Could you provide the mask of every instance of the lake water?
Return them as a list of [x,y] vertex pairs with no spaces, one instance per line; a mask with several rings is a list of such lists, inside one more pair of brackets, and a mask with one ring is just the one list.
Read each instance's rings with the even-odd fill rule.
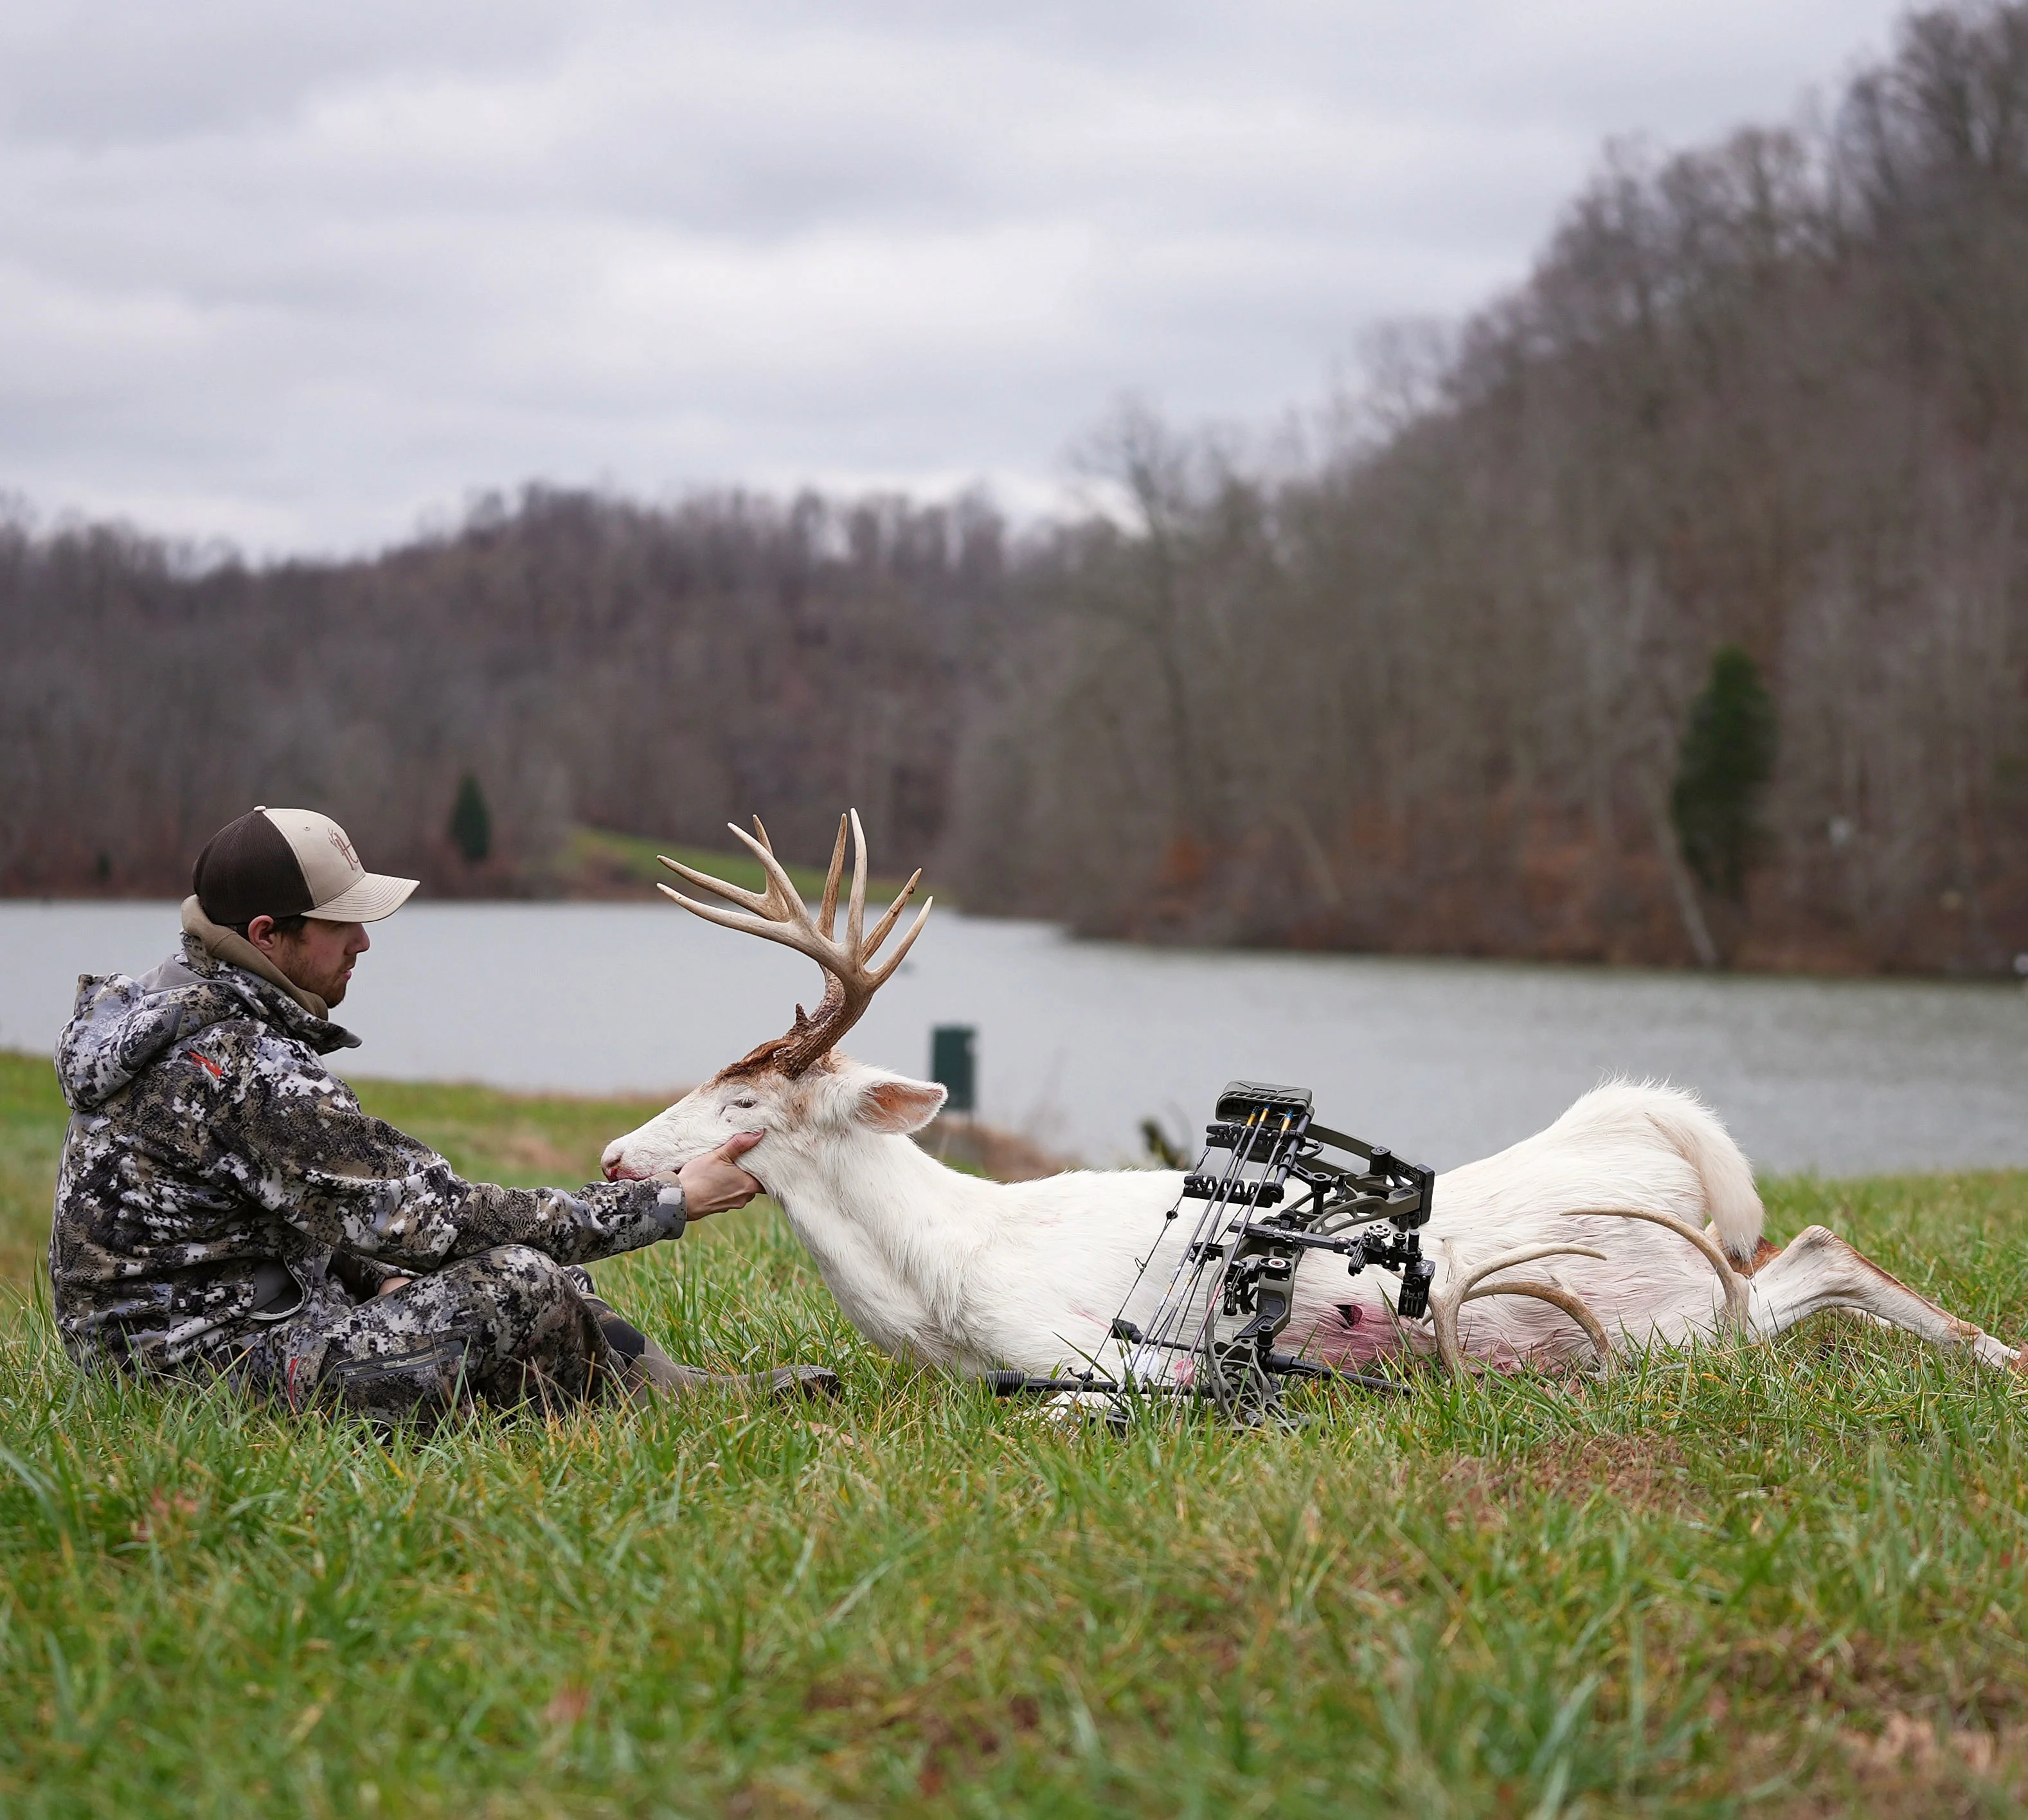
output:
[[[846,1042],[853,1054],[911,1073],[927,1073],[931,1026],[966,1023],[979,1029],[980,1117],[1095,1162],[1135,1154],[1143,1117],[1196,1136],[1224,1081],[1238,1076],[1311,1086],[1323,1120],[1442,1168],[1486,1154],[1540,1129],[1587,1088],[1614,1073],[1668,1079],[1701,1092],[1763,1169],[1846,1173],[2028,1163],[2028,993],[2014,985],[1727,977],[1487,962],[1159,950],[1070,940],[1053,928],[938,912],[906,964]],[[813,1004],[821,983],[813,964],[783,948],[708,925],[662,904],[414,905],[377,926],[340,1016],[365,1044],[337,1058],[347,1073],[586,1092],[659,1092],[696,1081],[786,1025],[795,999]],[[0,902],[0,1047],[46,1052],[68,1014],[78,973],[145,970],[176,946],[176,908],[165,903],[52,904]]]

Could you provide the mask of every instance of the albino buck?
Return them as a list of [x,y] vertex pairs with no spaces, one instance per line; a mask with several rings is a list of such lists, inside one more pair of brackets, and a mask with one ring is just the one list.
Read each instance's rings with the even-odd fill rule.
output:
[[[768,889],[751,893],[664,858],[662,864],[741,910],[664,893],[702,918],[784,943],[816,960],[827,977],[818,1011],[731,1066],[605,1151],[609,1178],[671,1172],[743,1130],[765,1136],[741,1161],[776,1199],[854,1326],[885,1351],[970,1374],[1007,1368],[1044,1377],[1090,1362],[1118,1368],[1111,1325],[1137,1281],[1152,1304],[1190,1222],[1164,1221],[1182,1185],[1174,1172],[1075,1172],[1018,1184],[998,1184],[949,1170],[909,1140],[941,1108],[944,1089],[851,1060],[835,1048],[923,929],[927,903],[884,964],[874,960],[916,886],[918,872],[869,932],[863,929],[868,854],[853,814],[854,868],[843,941],[833,938],[848,825],[842,821],[815,921],[768,845],[734,828],[764,867]],[[1824,1227],[1811,1226],[1778,1252],[1761,1238],[1763,1211],[1746,1159],[1718,1120],[1688,1092],[1619,1082],[1588,1092],[1542,1133],[1439,1177],[1423,1241],[1438,1270],[1426,1320],[1402,1319],[1378,1270],[1349,1277],[1333,1257],[1308,1254],[1297,1273],[1286,1344],[1312,1360],[1353,1368],[1385,1355],[1434,1351],[1451,1370],[1592,1357],[1608,1366],[1613,1349],[1737,1332],[1767,1340],[1824,1308],[1845,1307],[1997,1366],[2028,1367],[2015,1351],[1907,1288]]]

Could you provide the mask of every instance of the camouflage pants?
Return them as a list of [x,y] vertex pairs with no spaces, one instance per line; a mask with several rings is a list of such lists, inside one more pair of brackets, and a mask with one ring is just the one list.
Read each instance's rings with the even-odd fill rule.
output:
[[334,1282],[257,1341],[239,1362],[242,1381],[299,1409],[314,1403],[346,1409],[386,1424],[413,1422],[428,1429],[453,1410],[479,1402],[502,1408],[533,1404],[548,1411],[611,1396],[627,1360],[638,1351],[639,1336],[596,1297],[587,1272],[562,1265],[525,1246],[506,1245],[454,1263],[389,1293],[356,1303]]

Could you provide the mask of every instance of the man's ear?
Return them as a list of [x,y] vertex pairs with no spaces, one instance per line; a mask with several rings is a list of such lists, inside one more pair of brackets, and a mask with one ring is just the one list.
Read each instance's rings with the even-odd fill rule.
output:
[[868,1083],[861,1090],[853,1112],[853,1121],[864,1128],[886,1134],[905,1135],[920,1130],[938,1114],[947,1095],[943,1086],[897,1077],[885,1077]]

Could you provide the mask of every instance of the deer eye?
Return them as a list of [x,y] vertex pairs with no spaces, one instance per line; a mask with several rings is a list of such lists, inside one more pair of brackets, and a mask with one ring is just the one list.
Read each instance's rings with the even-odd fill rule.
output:
[[753,1098],[744,1098],[731,1102],[732,1109],[742,1110],[753,1109],[758,1103]]

